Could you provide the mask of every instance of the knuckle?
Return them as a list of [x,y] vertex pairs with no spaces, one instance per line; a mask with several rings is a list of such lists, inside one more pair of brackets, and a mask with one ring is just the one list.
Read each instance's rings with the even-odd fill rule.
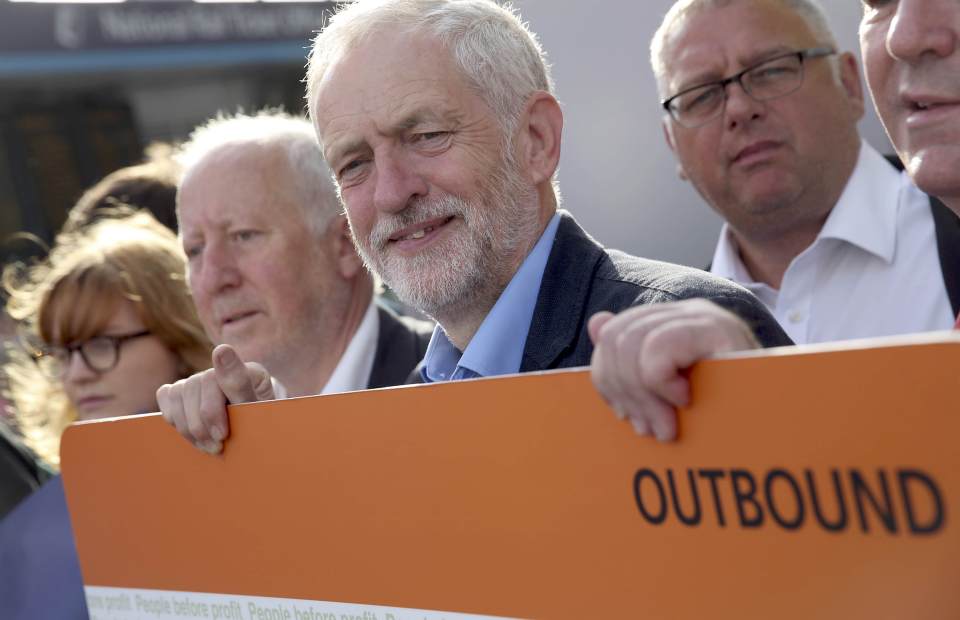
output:
[[595,353],[591,361],[590,372],[592,382],[599,388],[605,379],[604,374],[604,367],[602,361]]
[[628,330],[630,329],[620,331],[611,337],[612,342],[611,343],[613,349],[617,352],[622,351],[630,347],[632,342],[636,339],[635,330]]
[[612,393],[617,380],[616,375],[617,364],[611,363],[605,351],[599,354],[595,353],[590,368],[590,376],[598,390],[606,394]]
[[194,441],[199,440],[204,440],[208,438],[206,430],[204,426],[198,418],[188,418],[185,425],[187,432],[186,436]]
[[200,406],[197,417],[200,423],[205,424],[215,423],[224,412],[224,409],[215,403],[209,402],[203,402]]
[[242,374],[232,371],[214,377],[218,386],[219,386],[225,390],[234,390],[243,385],[248,380],[245,372]]
[[603,368],[599,368],[595,365],[591,365],[591,378],[595,387],[601,394],[605,398],[609,398],[613,391],[608,375]]
[[670,338],[660,334],[654,333],[649,336],[642,350],[640,359],[639,370],[641,384],[645,386],[652,386],[663,381],[677,369],[670,353]]

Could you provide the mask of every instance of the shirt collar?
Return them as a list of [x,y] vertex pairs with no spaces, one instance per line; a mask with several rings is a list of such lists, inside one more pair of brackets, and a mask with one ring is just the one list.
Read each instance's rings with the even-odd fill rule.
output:
[[421,375],[428,382],[508,374],[519,372],[522,356],[533,315],[544,271],[560,220],[559,212],[552,217],[537,243],[525,259],[486,317],[462,354],[449,340],[440,325],[436,327],[427,349]]
[[[857,246],[889,263],[893,260],[896,244],[897,215],[903,183],[901,174],[866,142],[862,142],[857,164],[838,201],[828,216],[812,247],[823,239],[837,239]],[[754,286],[765,286],[754,281],[740,259],[738,245],[729,226],[724,223],[711,267],[711,272],[750,288]]]
[[[371,300],[362,320],[350,342],[338,361],[337,365],[320,394],[353,391],[366,389],[376,352],[376,346],[379,333],[379,318],[377,314],[375,301]],[[289,392],[279,380],[271,376],[274,398],[278,400],[289,398]]]
[[897,221],[901,191],[903,187],[902,175],[874,149],[864,142],[861,147],[857,164],[840,198],[828,217],[817,239],[836,239],[847,242],[875,255],[889,264],[893,260],[896,247]]
[[357,329],[340,358],[333,372],[320,393],[325,394],[360,390],[365,389],[369,383],[369,377],[376,352],[376,348],[379,331],[379,322],[375,303],[372,299]]
[[729,226],[725,223],[721,230],[720,238],[711,267],[711,273],[732,281],[747,289],[756,296],[766,305],[771,308],[776,306],[777,300],[779,294],[777,290],[765,283],[755,281],[741,260],[739,254],[739,246]]
[[744,265],[739,255],[739,246],[728,224],[724,223],[721,229],[719,241],[712,260],[710,271],[714,274],[741,284],[756,284]]

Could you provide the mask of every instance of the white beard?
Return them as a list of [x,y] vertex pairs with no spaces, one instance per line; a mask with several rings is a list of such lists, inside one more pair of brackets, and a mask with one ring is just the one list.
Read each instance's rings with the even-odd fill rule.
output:
[[[496,168],[484,179],[476,196],[470,201],[448,194],[433,198],[416,199],[404,210],[394,215],[381,215],[367,239],[354,238],[360,254],[368,268],[379,276],[406,303],[433,317],[443,317],[472,308],[479,304],[493,304],[502,291],[520,260],[514,260],[518,251],[528,251],[535,241],[538,224],[538,195],[535,187],[520,176],[509,161],[501,160]],[[390,236],[408,226],[444,217],[455,217],[462,221],[452,224],[463,227],[463,232],[443,243],[410,257],[399,256],[386,250]]]

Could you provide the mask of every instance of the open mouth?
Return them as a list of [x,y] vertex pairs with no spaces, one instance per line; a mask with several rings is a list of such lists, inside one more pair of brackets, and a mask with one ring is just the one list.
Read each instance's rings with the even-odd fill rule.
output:
[[907,128],[912,131],[939,131],[947,127],[952,127],[960,107],[960,101],[937,100],[925,98],[917,98],[905,101],[906,115],[905,119]]
[[389,241],[394,243],[419,240],[424,238],[445,226],[454,219],[454,216],[447,216],[407,227],[389,237]]
[[929,111],[947,107],[957,104],[941,103],[912,102],[911,107],[913,111]]
[[914,94],[903,94],[902,101],[909,110],[916,112],[936,110],[942,108],[955,108],[960,105],[960,100],[947,96],[948,97],[932,94],[912,93]]

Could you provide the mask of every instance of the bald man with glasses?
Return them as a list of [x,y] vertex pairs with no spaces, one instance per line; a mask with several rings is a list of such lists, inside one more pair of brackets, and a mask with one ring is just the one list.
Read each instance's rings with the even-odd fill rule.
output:
[[663,101],[665,138],[678,159],[678,171],[725,220],[710,271],[745,286],[761,299],[797,344],[947,329],[953,324],[960,298],[951,299],[944,281],[960,267],[939,249],[951,241],[940,234],[944,211],[858,136],[857,123],[864,113],[864,97],[855,56],[840,52],[820,7],[813,0],[735,0],[723,4],[707,0],[680,0],[669,11],[651,43],[651,60]]

